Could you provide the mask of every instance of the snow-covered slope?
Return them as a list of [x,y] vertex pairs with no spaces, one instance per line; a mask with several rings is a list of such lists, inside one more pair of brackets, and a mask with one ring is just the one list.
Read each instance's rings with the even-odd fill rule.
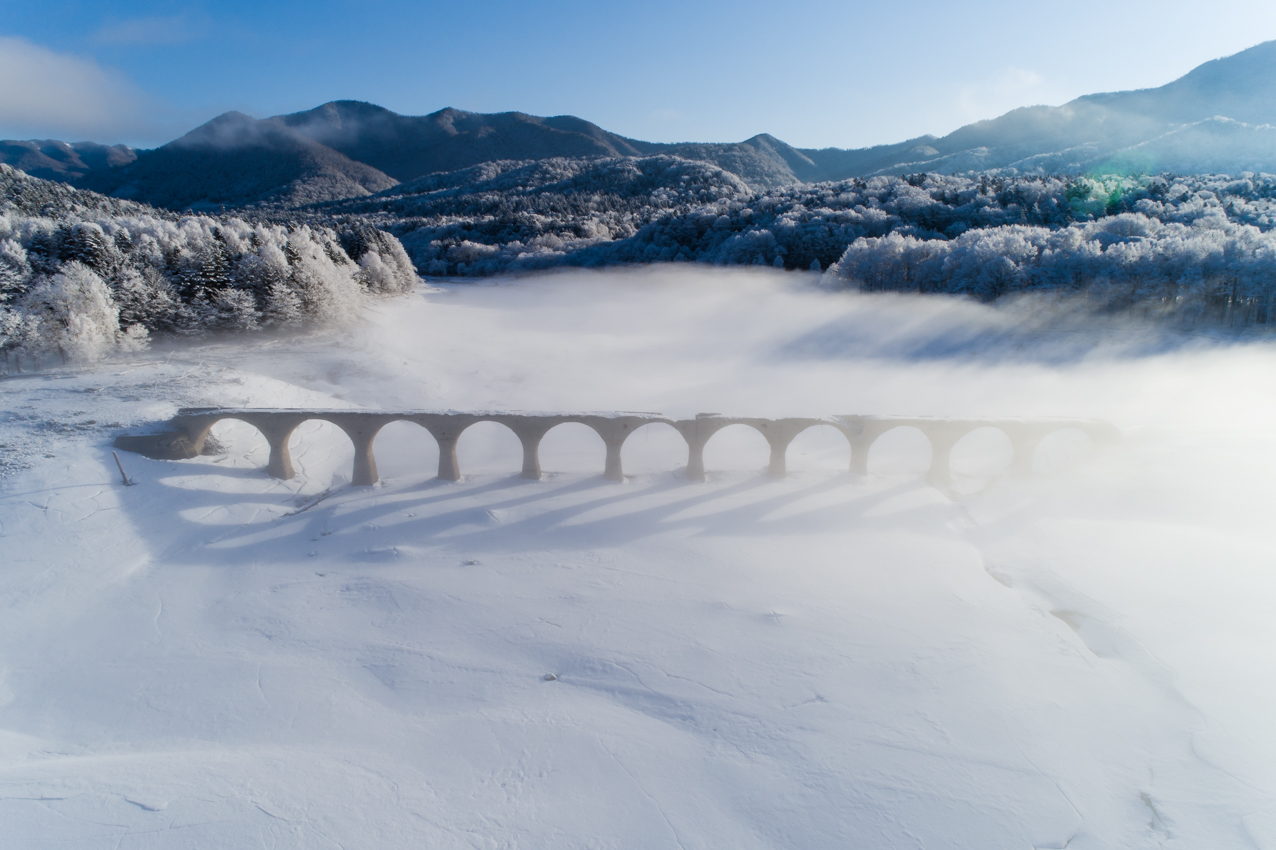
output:
[[257,120],[238,112],[226,113],[159,148],[139,153],[134,161],[121,166],[90,171],[77,183],[84,188],[169,209],[205,211],[262,203],[292,206],[371,194],[394,186],[398,182],[370,165],[355,161],[290,129],[279,120]]
[[[1137,329],[1035,334],[983,349],[979,341],[1008,334],[1012,317],[967,303],[796,290],[789,277],[662,270],[569,276],[523,285],[441,287],[372,311],[362,331],[158,350],[85,373],[52,373],[1,380],[0,441],[17,467],[0,485],[0,815],[8,843],[22,847],[1267,847],[1276,842],[1272,595],[1273,402],[1260,393],[1276,363],[1269,346],[1172,346]],[[217,426],[224,453],[176,463],[121,456],[137,486],[121,487],[108,446],[112,435],[196,404],[623,409],[791,414],[834,412],[1105,416],[1126,429],[1125,446],[1099,455],[1062,436],[1040,449],[1036,479],[1003,480],[1005,446],[986,432],[957,447],[958,492],[945,495],[920,483],[926,449],[899,431],[874,448],[867,478],[849,477],[840,435],[808,433],[792,446],[789,480],[768,481],[763,438],[734,427],[709,443],[707,485],[682,481],[680,437],[655,427],[626,444],[627,483],[601,482],[602,444],[573,425],[554,430],[542,446],[545,481],[518,480],[518,442],[494,425],[478,425],[461,440],[462,483],[432,482],[433,447],[425,433],[399,422],[377,438],[382,486],[348,488],[349,443],[318,427],[296,436],[297,479],[282,483],[263,475],[265,440],[233,422]],[[970,344],[936,357],[934,343],[963,331]]]
[[72,181],[82,177],[91,171],[122,166],[134,161],[137,155],[135,149],[122,145],[107,146],[91,142],[68,143],[55,140],[31,140],[27,141],[5,140],[0,142],[0,161],[41,179]]

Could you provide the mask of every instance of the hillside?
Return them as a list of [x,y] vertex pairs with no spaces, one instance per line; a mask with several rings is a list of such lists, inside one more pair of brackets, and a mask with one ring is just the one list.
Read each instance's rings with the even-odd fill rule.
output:
[[135,199],[170,209],[213,209],[265,202],[292,206],[374,193],[393,186],[397,181],[371,166],[353,160],[294,131],[277,120],[257,120],[232,111],[155,150],[140,152],[135,161],[121,167],[93,170],[77,182],[85,188],[123,198]]

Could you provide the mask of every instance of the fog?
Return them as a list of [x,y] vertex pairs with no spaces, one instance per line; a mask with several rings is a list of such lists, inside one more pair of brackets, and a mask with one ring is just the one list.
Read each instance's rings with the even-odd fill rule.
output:
[[[373,308],[371,323],[354,344],[378,358],[386,374],[368,377],[370,392],[347,386],[351,402],[379,406],[653,410],[679,416],[710,411],[749,415],[790,416],[846,413],[989,417],[1048,416],[1107,418],[1123,428],[1157,427],[1185,421],[1228,427],[1248,420],[1270,422],[1276,401],[1260,389],[1274,362],[1271,344],[1175,331],[1152,322],[1097,315],[1052,299],[1027,297],[992,306],[957,298],[821,291],[815,275],[666,266],[648,269],[553,274],[432,288],[424,297],[428,307],[406,310],[400,302]],[[478,378],[465,382],[456,371]]]
[[[1276,843],[1276,624],[1270,616],[1276,535],[1268,516],[1276,491],[1276,347],[1265,341],[1214,340],[1113,318],[1091,322],[1061,303],[1027,299],[992,307],[962,300],[822,291],[818,276],[675,266],[442,284],[373,305],[355,329],[172,343],[80,374],[31,376],[0,382],[6,409],[27,413],[0,423],[0,440],[25,449],[28,468],[4,479],[0,502],[11,565],[0,576],[0,819],[34,837],[60,823],[68,842],[131,838],[180,817],[191,827],[166,847],[265,840],[292,847],[324,839],[384,846],[657,846],[1249,847]],[[624,445],[625,483],[602,482],[602,442],[580,425],[554,428],[542,444],[543,481],[520,481],[520,445],[499,424],[478,424],[460,440],[461,483],[432,481],[438,451],[425,431],[404,422],[386,427],[374,445],[383,481],[373,488],[350,488],[350,443],[328,425],[304,424],[291,439],[298,478],[282,483],[265,477],[266,441],[245,425],[223,421],[214,431],[223,453],[175,463],[123,457],[139,487],[110,487],[108,437],[196,404],[441,409],[704,412],[781,417],[838,414],[1102,418],[1122,429],[1120,445],[1099,447],[1072,431],[1042,443],[1029,478],[1011,478],[1005,435],[981,429],[955,446],[951,489],[924,484],[930,448],[917,432],[899,428],[873,445],[866,476],[849,473],[846,440],[827,427],[806,432],[790,446],[788,479],[766,479],[766,442],[742,426],[724,430],[706,446],[707,483],[685,482],[686,444],[667,426],[644,427]],[[87,422],[83,436],[51,435],[38,421]]]

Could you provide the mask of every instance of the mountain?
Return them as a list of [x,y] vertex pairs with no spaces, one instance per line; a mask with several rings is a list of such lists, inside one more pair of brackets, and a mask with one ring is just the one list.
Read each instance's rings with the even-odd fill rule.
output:
[[275,203],[292,206],[371,194],[392,187],[398,182],[375,168],[352,159],[297,132],[277,119],[258,120],[232,111],[155,150],[141,151],[133,162],[118,167],[92,170],[75,182],[84,188],[117,197],[144,201],[163,208],[200,210],[259,203]]
[[484,114],[448,108],[420,117],[404,116],[375,105],[356,101],[335,101],[308,111],[281,116],[277,119],[307,137],[405,182],[433,173],[462,170],[484,162],[563,158],[667,155],[708,162],[732,172],[755,188],[767,188],[820,178],[820,169],[802,153],[765,133],[741,143],[679,144],[652,143],[622,137],[575,116],[538,117],[517,112]]
[[[1276,124],[1276,41],[1269,41],[1232,56],[1204,63],[1177,80],[1157,88],[1083,96],[1060,107],[1036,106],[1016,109],[1000,117],[967,125],[944,137],[915,140],[931,150],[921,157],[892,152],[876,161],[854,163],[860,174],[829,172],[829,179],[913,170],[950,172],[1004,168],[1030,173],[1058,170],[1076,172],[1104,168],[1110,161],[1138,161],[1145,170],[1227,171],[1276,170],[1276,149],[1271,146],[1272,135],[1263,125]],[[1206,129],[1200,124],[1218,118],[1232,120],[1225,130],[1220,123]],[[1179,134],[1175,139],[1158,144],[1168,134]],[[1198,130],[1184,132],[1187,125],[1198,125]]]
[[123,166],[135,160],[137,156],[135,149],[122,145],[107,146],[91,142],[68,143],[54,140],[38,140],[24,141],[6,140],[0,142],[0,161],[35,177],[68,182],[81,178],[91,171]]
[[337,100],[311,110],[260,120],[238,113],[227,113],[154,151],[48,141],[0,142],[0,160],[33,174],[174,209],[198,209],[255,204],[296,206],[365,196],[433,174],[460,172],[483,163],[668,156],[710,163],[740,178],[752,191],[765,191],[792,184],[919,172],[957,173],[996,170],[1006,174],[1080,173],[1125,171],[1201,173],[1206,172],[1276,171],[1276,40],[1203,65],[1160,88],[1088,95],[1058,107],[1032,106],[965,126],[943,137],[924,136],[894,144],[852,150],[795,148],[765,133],[737,143],[654,143],[623,137],[575,116],[538,117],[517,112],[482,114],[449,108],[423,116],[403,116],[375,104]]
[[404,116],[372,104],[354,101],[335,101],[308,111],[278,117],[279,121],[301,135],[333,149],[354,160],[366,163],[403,182],[431,173],[460,170],[487,161],[540,159],[559,157],[635,156],[641,153],[627,141],[581,119],[571,117],[543,118],[514,112],[487,115],[447,108],[421,117]]

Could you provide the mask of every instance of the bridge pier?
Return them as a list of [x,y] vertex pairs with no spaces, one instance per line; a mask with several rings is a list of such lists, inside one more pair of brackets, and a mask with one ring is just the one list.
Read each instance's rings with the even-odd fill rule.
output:
[[770,454],[768,466],[768,477],[776,479],[783,479],[787,476],[786,453],[790,440],[778,440],[770,441]]
[[850,472],[860,475],[867,475],[867,466],[868,452],[872,441],[865,437],[862,427],[857,431],[853,431],[847,435],[851,446]]
[[289,452],[288,443],[294,428],[271,428],[264,430],[258,425],[258,429],[266,436],[270,449],[267,471],[269,475],[278,479],[289,480],[296,476]]
[[604,440],[606,451],[605,466],[603,474],[604,479],[613,482],[624,482],[624,476],[621,455],[624,439],[618,441]]
[[445,481],[460,481],[461,475],[457,453],[457,447],[460,435],[468,427],[478,421],[478,417],[459,414],[428,414],[410,417],[410,420],[426,429],[436,441],[439,453],[437,479]]
[[770,445],[770,457],[768,467],[768,477],[782,479],[787,476],[787,450],[794,439],[804,430],[818,424],[823,424],[820,420],[810,419],[782,419],[773,421],[763,420],[748,423],[759,429]]
[[499,416],[492,419],[508,426],[520,440],[523,450],[523,461],[521,477],[528,480],[539,480],[543,476],[539,458],[539,444],[550,428],[559,423],[550,417],[536,416]]
[[1010,474],[1015,477],[1029,477],[1036,450],[1048,433],[1044,430],[1022,422],[1002,422],[996,424],[1010,439],[1013,449]]
[[520,434],[519,438],[522,444],[523,452],[523,462],[521,474],[521,478],[529,480],[539,480],[542,476],[542,471],[539,459],[539,445],[544,435],[544,432],[537,434]]
[[354,413],[343,412],[327,415],[324,419],[340,428],[351,441],[354,449],[353,467],[351,482],[353,486],[370,486],[376,484],[379,478],[373,446],[376,436],[382,428],[396,417],[390,415],[364,412]]
[[872,445],[888,428],[884,428],[881,423],[867,417],[855,415],[834,416],[832,423],[841,430],[848,440],[850,447],[850,458],[849,469],[852,474],[867,475],[868,469],[867,463],[869,451]]
[[584,418],[584,423],[593,429],[604,442],[606,453],[603,479],[614,482],[624,482],[624,475],[622,461],[622,451],[624,443],[634,431],[636,425],[646,424],[646,419],[636,421],[630,418],[612,418],[592,416]]
[[717,414],[702,414],[691,420],[682,420],[672,423],[686,441],[688,446],[688,458],[685,475],[688,481],[699,482],[707,481],[703,456],[704,448],[708,441],[715,433],[733,422],[731,420],[719,419]]
[[935,487],[946,488],[951,486],[952,481],[950,461],[952,448],[961,437],[971,429],[959,425],[955,427],[948,423],[928,423],[920,427],[930,443],[932,452],[930,464],[926,478],[927,483]]
[[363,429],[355,429],[343,428],[352,441],[354,449],[353,469],[351,483],[356,486],[370,486],[376,484],[379,478],[375,456],[373,450],[373,444],[376,434],[380,430],[379,426],[375,428]]
[[457,452],[458,436],[440,437],[435,435],[439,453],[437,479],[448,481],[458,481],[461,477]]

